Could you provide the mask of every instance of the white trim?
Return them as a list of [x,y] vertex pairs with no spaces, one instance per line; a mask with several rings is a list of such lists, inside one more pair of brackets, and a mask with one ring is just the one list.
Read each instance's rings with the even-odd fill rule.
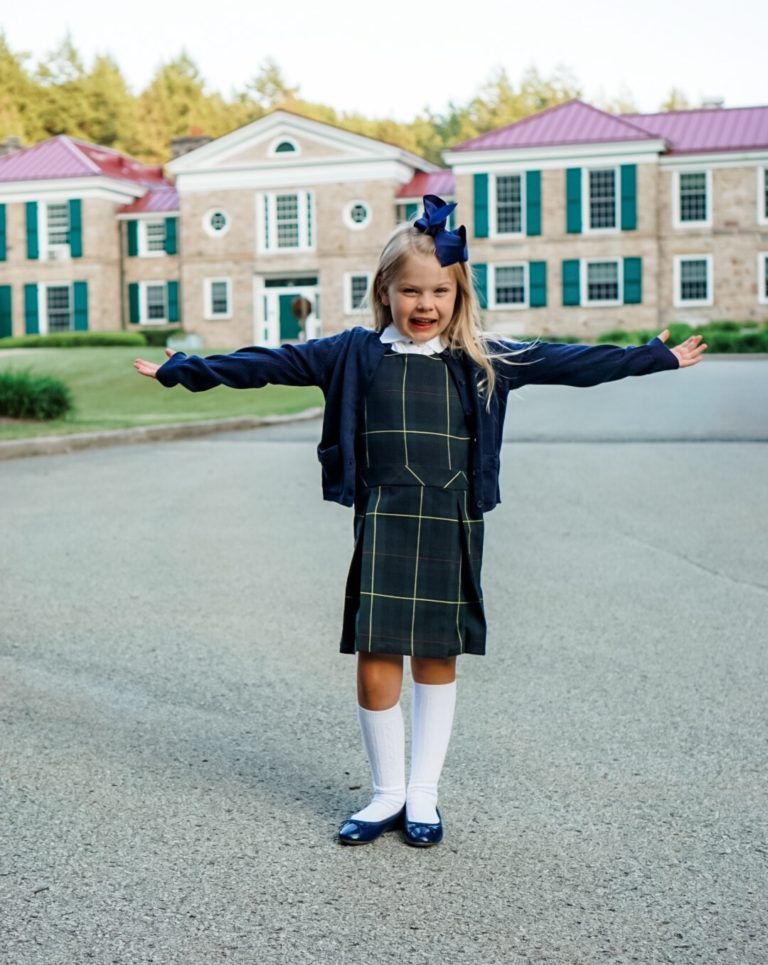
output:
[[[708,254],[691,254],[687,255],[673,255],[673,306],[677,308],[698,307],[710,307],[714,304],[713,291],[714,287],[713,270],[713,256]],[[682,300],[681,295],[681,264],[685,261],[705,261],[707,265],[707,280],[708,298],[704,300]]]
[[238,189],[272,190],[354,182],[393,181],[399,184],[406,184],[412,180],[415,168],[393,160],[374,160],[366,163],[354,158],[349,160],[341,159],[324,159],[322,163],[313,164],[306,159],[296,166],[277,163],[239,168],[216,169],[180,174],[176,185],[179,194]]
[[766,199],[768,183],[768,165],[762,165],[757,167],[757,223],[763,225],[768,224],[768,199]]
[[44,335],[51,334],[49,330],[47,298],[47,290],[54,287],[63,288],[68,288],[69,292],[69,301],[70,327],[66,331],[74,331],[74,286],[72,282],[66,281],[50,281],[46,282],[37,283],[38,309],[38,324],[39,334]]
[[[581,306],[598,308],[603,307],[615,307],[623,305],[624,292],[623,287],[623,258],[618,257],[582,258],[580,262],[580,302]],[[611,263],[615,263],[617,267],[617,282],[618,298],[614,300],[590,300],[588,296],[588,284],[589,280],[588,265],[599,263]]]
[[[42,262],[53,262],[70,261],[72,257],[71,252],[71,220],[69,204],[69,198],[65,199],[49,199],[37,203],[38,237],[38,260]],[[48,207],[54,204],[67,206],[67,231],[70,241],[66,244],[53,244],[49,242],[48,231]]]
[[[621,186],[620,182],[621,176],[620,166],[606,165],[582,167],[581,199],[582,203],[582,233],[593,235],[618,234],[621,230]],[[590,171],[612,170],[614,174],[614,226],[593,228],[590,223],[590,203],[591,199],[590,184]]]
[[[301,276],[310,275],[318,276],[318,283],[313,286],[298,286],[267,288],[265,283],[269,278],[269,274],[255,275],[253,283],[253,303],[254,345],[276,347],[280,345],[279,298],[280,294],[290,294],[300,297],[305,297],[316,307],[322,291],[317,272],[303,272]],[[305,334],[307,339],[322,337],[322,319],[313,311],[305,322]],[[289,272],[285,275],[293,274]]]
[[[231,319],[233,314],[232,295],[232,283],[231,278],[225,277],[203,278],[203,316],[205,320],[218,320]],[[212,287],[214,283],[223,283],[226,285],[227,313],[214,313],[212,302]]]
[[[344,223],[350,230],[357,231],[363,230],[369,227],[373,219],[372,205],[369,201],[358,199],[346,203],[342,209],[342,219]],[[363,206],[366,211],[366,219],[362,222],[355,222],[351,213],[353,208],[358,205]]]
[[[137,253],[139,257],[153,258],[158,257],[166,257],[165,244],[166,229],[165,218],[160,218],[156,217],[153,219],[143,219],[137,222]],[[154,223],[163,223],[163,248],[158,251],[149,249],[147,229],[148,225]]]
[[181,213],[179,209],[166,211],[150,211],[140,212],[118,213],[115,218],[120,221],[126,221],[157,220],[163,219],[171,217],[179,218]]
[[[527,191],[525,172],[516,170],[494,172],[489,177],[489,239],[515,239],[525,237],[527,229],[527,211],[526,207],[527,201],[526,191]],[[497,228],[497,177],[516,176],[520,178],[521,205],[521,232],[499,232]]]
[[757,281],[758,303],[768,305],[768,280],[766,276],[768,272],[768,252],[759,252],[757,256]]
[[[673,170],[673,182],[672,186],[673,194],[672,205],[673,219],[673,227],[681,230],[712,227],[713,198],[712,193],[712,168],[694,167],[682,168]],[[680,176],[684,174],[700,174],[705,173],[706,195],[706,216],[704,220],[694,221],[681,221],[680,212]]]
[[[218,238],[227,234],[231,226],[231,218],[228,212],[220,206],[216,206],[208,209],[204,214],[201,222],[203,230],[209,237]],[[213,228],[210,222],[213,215],[218,213],[222,215],[226,218],[226,223],[224,227],[218,231]]]
[[660,158],[660,165],[664,168],[689,168],[694,167],[698,169],[705,167],[719,168],[740,167],[748,166],[768,160],[768,150],[763,148],[758,150],[737,152],[729,151],[695,154],[674,154]]
[[[515,310],[526,309],[530,307],[530,279],[529,262],[524,261],[493,263],[488,265],[488,289],[487,298],[489,310]],[[496,269],[501,268],[510,268],[513,267],[523,267],[524,303],[496,303]]]
[[[156,325],[169,324],[168,317],[168,284],[167,280],[153,280],[149,281],[139,281],[139,325]],[[161,318],[154,318],[150,319],[148,315],[147,288],[150,286],[159,286],[164,289],[165,311],[165,317]]]
[[347,271],[343,275],[344,314],[349,315],[355,315],[366,314],[371,311],[371,307],[367,303],[360,307],[356,308],[352,308],[352,277],[365,277],[367,289],[366,300],[370,292],[370,287],[372,279],[372,273],[368,271]]
[[453,168],[456,174],[484,173],[513,165],[516,169],[563,168],[563,161],[572,162],[574,166],[599,159],[608,165],[612,161],[619,164],[636,163],[658,163],[659,155],[667,150],[667,142],[662,139],[649,139],[648,141],[619,142],[585,145],[579,144],[524,148],[501,148],[490,150],[445,151],[441,155],[446,165]]
[[[255,195],[256,213],[256,250],[261,255],[281,255],[311,252],[316,249],[317,225],[317,209],[314,192],[305,190],[259,192]],[[298,221],[299,245],[290,247],[279,247],[271,243],[277,227],[276,212],[276,199],[278,194],[295,195],[298,200]],[[265,199],[268,206],[270,245],[265,244],[267,226],[264,215]]]
[[0,202],[19,202],[48,200],[55,201],[57,197],[104,200],[120,205],[129,203],[147,194],[147,188],[138,184],[134,185],[111,178],[86,176],[84,177],[31,180],[10,182],[0,182]]
[[[281,135],[273,139],[269,147],[267,152],[270,157],[286,158],[297,157],[301,155],[301,149],[299,144],[293,137]],[[289,152],[278,152],[277,147],[283,143],[290,143],[294,149]]]

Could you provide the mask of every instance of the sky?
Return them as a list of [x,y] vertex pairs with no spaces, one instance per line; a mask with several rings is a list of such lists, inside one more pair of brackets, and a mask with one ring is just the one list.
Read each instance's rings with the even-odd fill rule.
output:
[[461,6],[410,0],[388,0],[380,5],[353,0],[294,0],[285,3],[219,0],[208,10],[174,0],[132,0],[130,5],[108,7],[84,0],[53,4],[48,0],[4,4],[0,28],[13,52],[28,52],[36,62],[69,34],[88,66],[96,53],[111,53],[135,93],[147,84],[157,67],[185,50],[198,66],[209,87],[228,97],[247,83],[268,57],[277,62],[290,86],[299,86],[300,96],[345,112],[359,112],[369,117],[408,121],[428,108],[439,114],[451,101],[460,105],[470,100],[498,68],[504,68],[515,86],[527,67],[536,67],[544,77],[565,66],[581,84],[585,101],[599,102],[630,96],[639,111],[656,111],[674,86],[696,104],[703,98],[722,98],[728,107],[768,104],[768,79],[764,51],[768,14],[764,0],[734,0],[709,6],[698,0],[647,0],[642,4],[609,4],[592,0],[554,0],[516,4],[508,0],[473,0],[462,13]]

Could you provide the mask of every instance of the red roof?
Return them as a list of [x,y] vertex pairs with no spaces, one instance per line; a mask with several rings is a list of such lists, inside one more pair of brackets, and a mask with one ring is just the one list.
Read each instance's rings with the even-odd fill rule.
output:
[[399,199],[408,198],[416,198],[420,199],[426,194],[433,194],[445,199],[452,197],[455,192],[455,180],[453,172],[448,170],[433,172],[417,172],[408,183],[402,186],[395,196]]
[[0,158],[0,182],[95,176],[104,176],[148,186],[166,182],[161,167],[146,165],[113,149],[91,144],[65,135],[58,135],[36,145],[19,150]]
[[652,114],[635,114],[621,115],[624,119],[639,124],[657,136],[665,138],[670,143],[670,153],[691,153],[764,149],[768,147],[768,106],[737,108],[708,108]]
[[458,145],[452,151],[472,151],[556,146],[571,144],[599,143],[619,141],[643,141],[654,139],[658,136],[630,120],[610,114],[575,99],[565,103],[551,107],[513,124],[487,133]]
[[178,212],[180,208],[179,196],[175,187],[170,185],[165,185],[151,188],[145,195],[129,204],[123,205],[120,209],[120,214],[137,214],[153,212]]

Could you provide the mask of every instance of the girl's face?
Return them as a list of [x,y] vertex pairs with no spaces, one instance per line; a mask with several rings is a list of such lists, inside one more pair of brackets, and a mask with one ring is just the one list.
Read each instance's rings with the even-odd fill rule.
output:
[[450,267],[441,266],[435,255],[412,252],[407,258],[399,275],[381,294],[382,302],[390,308],[395,327],[404,336],[415,342],[425,342],[443,333],[448,327],[453,317],[457,293],[457,285]]

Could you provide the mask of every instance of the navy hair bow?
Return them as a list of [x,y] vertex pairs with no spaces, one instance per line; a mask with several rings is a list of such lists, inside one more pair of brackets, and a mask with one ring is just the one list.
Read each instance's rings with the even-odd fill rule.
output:
[[444,229],[447,219],[457,206],[456,202],[446,203],[436,195],[425,195],[423,199],[424,205],[424,212],[421,217],[414,222],[414,227],[421,232],[429,234],[434,238],[437,257],[443,267],[457,262],[468,261],[468,250],[466,240],[466,228],[462,225],[456,231]]

